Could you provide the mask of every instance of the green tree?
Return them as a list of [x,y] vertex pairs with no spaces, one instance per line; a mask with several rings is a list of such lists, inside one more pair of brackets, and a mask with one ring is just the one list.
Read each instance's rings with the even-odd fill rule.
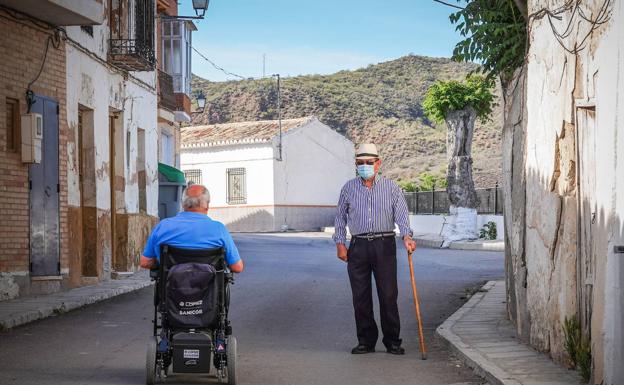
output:
[[462,110],[467,107],[472,107],[476,112],[478,118],[483,122],[488,121],[494,105],[493,81],[478,75],[469,75],[464,82],[452,81],[437,81],[427,91],[423,104],[423,109],[428,118],[438,123],[444,122],[449,111]]
[[456,44],[453,53],[453,60],[470,62],[475,61],[482,63],[480,71],[486,74],[488,79],[492,79],[499,75],[504,88],[512,80],[514,71],[523,65],[525,58],[527,43],[527,31],[528,13],[526,0],[457,0],[466,4],[463,9],[450,15],[450,21],[456,25],[456,29],[465,39]]

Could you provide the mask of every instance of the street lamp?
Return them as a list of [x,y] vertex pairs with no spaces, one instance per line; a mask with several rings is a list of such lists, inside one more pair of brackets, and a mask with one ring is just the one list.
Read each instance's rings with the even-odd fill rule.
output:
[[192,3],[197,16],[203,18],[207,9],[209,5],[209,0],[193,0]]
[[166,19],[189,20],[204,19],[205,14],[207,9],[209,5],[209,0],[192,0],[193,8],[197,16],[176,16],[164,15],[158,16],[159,18]]
[[202,90],[200,90],[196,97],[197,104],[198,108],[196,111],[197,112],[203,112],[205,107],[206,102],[206,98]]

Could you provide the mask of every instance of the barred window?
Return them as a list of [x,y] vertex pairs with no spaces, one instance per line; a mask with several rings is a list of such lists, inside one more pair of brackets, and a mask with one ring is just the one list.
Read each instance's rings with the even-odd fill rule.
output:
[[190,170],[185,170],[184,173],[188,184],[202,184],[202,173],[200,169],[192,169]]
[[227,170],[227,204],[246,204],[246,173],[245,168],[232,168]]

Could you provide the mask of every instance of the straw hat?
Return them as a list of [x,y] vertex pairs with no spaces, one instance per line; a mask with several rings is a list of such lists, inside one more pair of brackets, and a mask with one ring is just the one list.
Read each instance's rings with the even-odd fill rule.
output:
[[365,143],[359,145],[356,151],[356,159],[375,159],[379,158],[379,157],[376,145],[371,143]]

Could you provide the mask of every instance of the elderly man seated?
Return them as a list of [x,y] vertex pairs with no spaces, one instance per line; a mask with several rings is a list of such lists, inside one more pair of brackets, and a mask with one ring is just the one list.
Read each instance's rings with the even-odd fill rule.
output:
[[223,247],[225,251],[225,260],[232,272],[239,273],[243,271],[244,266],[241,258],[230,234],[222,223],[210,219],[207,215],[210,198],[209,190],[201,185],[192,185],[186,189],[183,198],[183,211],[174,217],[164,219],[152,230],[140,260],[141,267],[148,269],[157,268],[160,257],[160,244],[165,244],[176,247],[195,249],[203,249]]

